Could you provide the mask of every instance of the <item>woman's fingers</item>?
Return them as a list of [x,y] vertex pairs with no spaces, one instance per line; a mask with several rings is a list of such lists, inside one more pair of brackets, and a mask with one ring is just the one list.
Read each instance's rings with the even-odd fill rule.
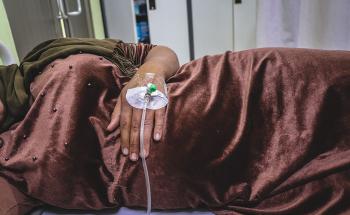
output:
[[120,117],[120,121],[121,137],[121,142],[122,152],[124,155],[128,155],[129,154],[130,144],[129,145],[130,139],[130,132],[132,116],[132,108],[125,100],[124,102],[122,98],[121,100],[122,102],[121,107],[121,111],[122,113]]
[[132,114],[131,126],[130,133],[130,146],[129,148],[130,152],[129,156],[132,161],[134,161],[138,160],[139,156],[139,152],[140,144],[139,145],[140,139],[140,126],[141,122],[142,110],[140,109],[133,109]]
[[121,108],[121,96],[119,96],[115,107],[113,111],[110,124],[107,127],[107,131],[108,131],[112,132],[111,131],[115,130],[120,122]]
[[[121,145],[122,153],[127,156],[133,161],[137,161],[139,157],[143,155],[143,153],[140,153],[140,131],[142,114],[142,110],[131,107],[123,96],[119,96],[117,103],[114,109],[112,114],[111,121],[106,129],[110,132],[114,130],[120,125],[121,135]],[[156,141],[160,141],[162,134],[164,121],[165,111],[165,107],[156,111],[147,109],[144,128],[144,154],[146,158],[149,155],[152,138]]]
[[[154,121],[154,110],[147,110],[146,115],[146,116],[144,124],[144,146],[145,151],[144,153],[146,158],[149,155],[151,142],[153,129]],[[140,154],[141,156],[141,153]]]
[[153,137],[155,141],[159,141],[161,139],[162,135],[164,119],[165,111],[165,107],[155,111],[155,123]]

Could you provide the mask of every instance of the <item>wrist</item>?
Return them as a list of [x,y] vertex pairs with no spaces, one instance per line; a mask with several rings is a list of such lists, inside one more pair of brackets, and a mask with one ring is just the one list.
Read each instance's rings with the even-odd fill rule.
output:
[[151,62],[147,62],[145,63],[139,67],[138,71],[136,72],[137,74],[154,73],[158,76],[164,79],[165,80],[169,78],[167,74],[167,69],[161,64],[154,62],[156,63]]

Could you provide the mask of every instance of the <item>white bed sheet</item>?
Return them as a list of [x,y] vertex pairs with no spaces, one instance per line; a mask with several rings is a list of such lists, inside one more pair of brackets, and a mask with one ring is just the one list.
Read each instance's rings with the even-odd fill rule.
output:
[[[52,210],[48,210],[44,209],[38,210],[32,213],[31,215],[144,215],[147,213],[143,210],[137,210],[123,207],[115,211],[101,212],[72,212],[66,211]],[[153,215],[205,215],[214,215],[214,214],[210,212],[200,211],[156,211],[151,213]]]

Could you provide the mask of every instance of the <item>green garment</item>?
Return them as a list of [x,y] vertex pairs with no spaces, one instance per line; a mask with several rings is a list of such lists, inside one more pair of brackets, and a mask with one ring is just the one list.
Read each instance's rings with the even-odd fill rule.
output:
[[38,73],[47,65],[58,58],[64,58],[70,55],[80,53],[80,52],[94,54],[104,57],[119,66],[121,72],[129,76],[131,75],[130,70],[134,65],[120,53],[120,50],[117,45],[123,41],[107,39],[103,40],[74,38],[60,38],[43,42],[33,49],[23,60],[20,65],[0,66],[0,99],[4,104],[6,111],[6,118],[0,127],[1,131],[8,129],[12,124],[22,119],[29,108],[30,84]]

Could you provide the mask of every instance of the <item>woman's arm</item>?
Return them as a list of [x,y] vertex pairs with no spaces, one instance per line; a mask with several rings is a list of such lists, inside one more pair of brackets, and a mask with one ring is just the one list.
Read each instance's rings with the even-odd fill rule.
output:
[[161,76],[166,80],[172,76],[178,69],[179,68],[179,64],[177,56],[172,50],[164,46],[157,46],[153,48],[152,48],[148,54],[143,65],[140,67],[137,73],[145,73],[149,72],[156,73]]
[[[148,73],[155,73],[158,78],[165,80],[169,78],[178,70],[179,66],[178,60],[176,54],[169,48],[162,46],[156,46],[150,50],[142,65],[139,68],[135,75],[123,89],[119,97],[115,108],[113,112],[111,121],[106,130],[114,131],[120,123],[121,135],[121,145],[123,154],[130,157],[130,159],[134,161],[138,160],[140,147],[139,144],[140,126],[142,113],[142,109],[136,109],[129,105],[126,99],[126,91],[131,88],[136,87],[138,83],[137,77],[142,77],[143,74]],[[155,110],[148,110],[146,116],[144,133],[145,153],[146,158],[148,156],[152,137],[155,141],[159,141],[162,137],[163,123],[165,111],[165,108]],[[158,90],[162,88],[162,86],[158,86]]]

